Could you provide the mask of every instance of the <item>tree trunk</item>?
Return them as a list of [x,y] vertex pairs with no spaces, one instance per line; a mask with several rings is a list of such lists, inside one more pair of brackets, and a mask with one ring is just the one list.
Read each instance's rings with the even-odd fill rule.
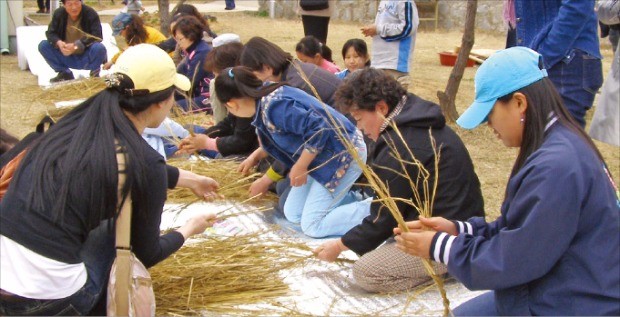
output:
[[477,6],[477,0],[468,0],[466,18],[462,40],[460,49],[455,66],[453,68],[447,85],[445,91],[438,91],[437,95],[439,99],[441,109],[448,122],[455,122],[459,115],[456,109],[455,101],[458,90],[469,56],[471,49],[473,46],[475,38],[475,21]]
[[170,26],[169,2],[169,1],[170,0],[158,0],[158,7],[160,18],[160,30],[165,36],[169,36]]

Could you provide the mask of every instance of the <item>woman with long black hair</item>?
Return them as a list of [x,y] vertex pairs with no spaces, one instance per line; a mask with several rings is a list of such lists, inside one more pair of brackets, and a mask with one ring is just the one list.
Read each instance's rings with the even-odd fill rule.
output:
[[[189,236],[202,232],[209,226],[215,217],[212,213],[198,215],[176,230],[160,236],[160,222],[167,189],[177,186],[191,188],[195,194],[206,199],[213,198],[218,185],[214,180],[166,165],[164,159],[139,136],[146,127],[157,127],[166,117],[174,103],[174,89],[188,90],[190,85],[188,78],[177,74],[173,61],[163,50],[147,43],[128,48],[119,58],[112,74],[106,78],[107,88],[88,99],[60,120],[28,149],[0,205],[0,264],[2,275],[0,282],[0,315],[84,315],[89,313],[105,292],[110,269],[114,256],[115,219],[119,216],[119,173],[126,173],[126,181],[120,193],[121,197],[126,197],[130,191],[132,200],[131,241],[132,250],[145,266],[151,267],[180,248]],[[123,152],[126,160],[125,169],[118,171],[117,151]]]

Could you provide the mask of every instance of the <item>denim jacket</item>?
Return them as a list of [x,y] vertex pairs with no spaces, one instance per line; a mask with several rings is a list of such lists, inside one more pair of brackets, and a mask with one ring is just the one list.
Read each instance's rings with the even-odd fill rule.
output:
[[517,25],[517,45],[528,47],[542,54],[547,70],[565,58],[571,59],[574,49],[578,49],[596,58],[601,58],[597,30],[597,18],[594,10],[595,0],[515,0],[515,9]]
[[261,145],[266,152],[290,168],[295,164],[304,149],[317,154],[317,155],[308,168],[310,176],[330,190],[336,187],[340,178],[344,175],[352,160],[332,123],[332,118],[337,121],[341,131],[356,145],[363,141],[359,132],[355,126],[339,112],[299,89],[283,85],[257,102],[253,124],[256,128]]

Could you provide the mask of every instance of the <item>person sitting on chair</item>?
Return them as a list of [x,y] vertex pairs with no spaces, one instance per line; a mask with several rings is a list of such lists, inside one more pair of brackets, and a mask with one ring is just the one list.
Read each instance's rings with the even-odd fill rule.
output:
[[100,42],[103,36],[100,19],[96,11],[90,7],[83,4],[81,0],[61,0],[64,6],[54,11],[51,21],[46,32],[47,39],[40,43],[38,49],[52,69],[59,74],[50,80],[52,83],[75,79],[70,69],[89,69],[91,77],[99,75],[100,67],[107,59],[106,47]]

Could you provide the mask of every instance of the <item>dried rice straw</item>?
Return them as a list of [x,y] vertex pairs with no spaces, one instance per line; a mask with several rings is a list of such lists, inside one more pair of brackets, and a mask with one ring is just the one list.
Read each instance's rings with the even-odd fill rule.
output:
[[[202,159],[194,160],[189,160],[182,158],[175,158],[168,161],[168,164],[183,169],[191,171],[198,174],[213,178],[219,183],[220,187],[218,193],[222,195],[228,200],[244,200],[248,197],[249,189],[253,181],[261,176],[260,172],[245,176],[237,171],[239,161],[234,159],[220,159],[206,160]],[[179,188],[168,191],[168,201],[174,203],[180,203],[197,202],[196,197],[189,189],[183,188]],[[276,196],[272,194],[267,194],[259,197],[253,197],[256,202],[273,202]]]
[[[231,237],[207,237],[196,243],[190,243],[159,264],[150,269],[157,302],[157,315],[167,315],[171,314],[190,315],[200,314],[206,312],[231,314],[237,305],[259,303],[289,295],[289,288],[280,275],[280,271],[302,265],[312,255],[304,243],[295,244],[289,239],[276,239],[269,236],[267,231],[259,232]],[[280,256],[285,252],[290,255],[284,259]]]

